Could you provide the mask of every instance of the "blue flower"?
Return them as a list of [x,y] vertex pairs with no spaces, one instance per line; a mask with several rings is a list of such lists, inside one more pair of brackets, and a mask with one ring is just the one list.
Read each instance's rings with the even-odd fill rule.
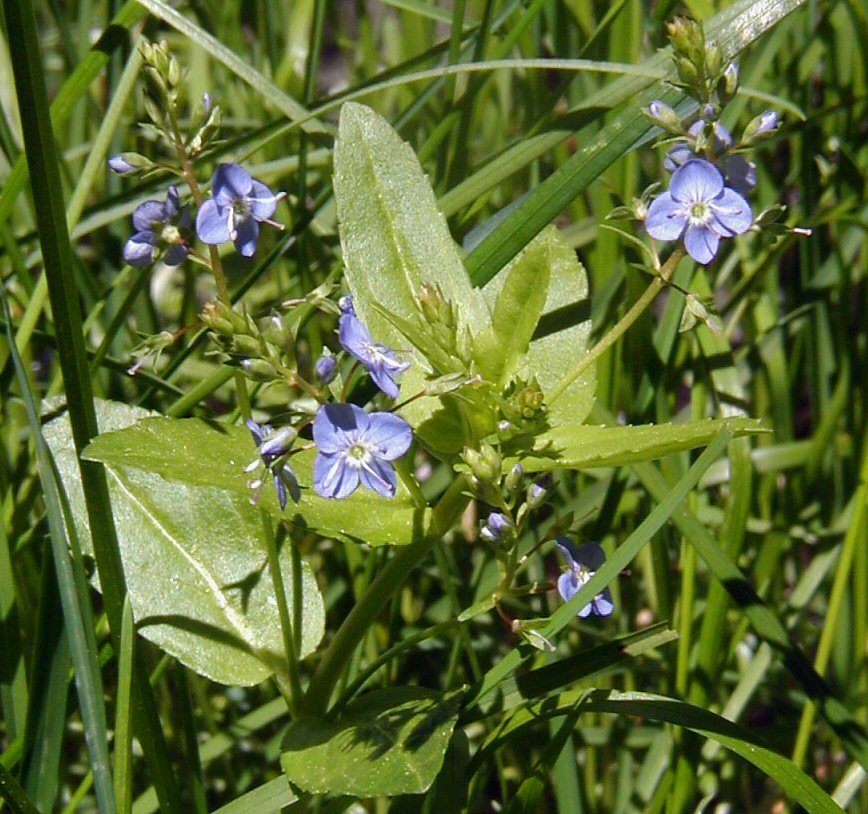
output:
[[[556,543],[568,569],[558,578],[558,590],[565,603],[577,594],[605,562],[605,555],[601,546],[592,542],[576,547],[574,543],[565,537],[558,537]],[[579,617],[584,618],[593,615],[604,617],[611,615],[614,610],[614,603],[608,586],[577,613]]]
[[221,164],[215,172],[212,184],[213,199],[205,202],[198,212],[196,226],[197,235],[205,243],[214,245],[232,241],[242,256],[249,257],[255,253],[259,237],[259,222],[273,223],[270,219],[276,209],[278,203],[286,194],[282,192],[275,194],[264,184],[250,176],[248,172],[237,164]]
[[393,350],[379,343],[374,342],[368,330],[357,317],[352,302],[352,296],[342,298],[341,302],[342,314],[339,320],[339,341],[344,350],[360,362],[369,372],[378,388],[392,399],[398,398],[399,388],[396,377],[409,368],[410,362],[401,362]]
[[124,246],[123,255],[126,262],[134,267],[144,267],[154,262],[163,251],[162,260],[166,265],[177,266],[188,257],[188,248],[181,230],[189,230],[190,222],[189,208],[181,206],[178,192],[174,186],[169,186],[165,202],[148,200],[139,205],[133,213],[133,224],[136,231]]
[[313,424],[313,436],[318,452],[314,467],[314,488],[319,495],[328,498],[344,498],[353,493],[360,484],[386,497],[394,497],[397,484],[396,474],[391,463],[404,455],[410,447],[413,438],[411,426],[396,415],[382,412],[368,413],[353,404],[326,404],[319,409]]
[[[298,433],[292,427],[285,427],[275,431],[271,425],[258,423],[250,419],[246,423],[258,447],[259,457],[245,468],[245,472],[250,473],[262,466],[271,474],[278,497],[281,509],[285,508],[287,501],[287,492],[296,504],[300,499],[300,488],[296,477],[290,466],[280,459],[290,451]],[[250,484],[255,491],[253,502],[257,502],[264,482],[259,478]]]
[[658,197],[650,205],[645,225],[648,232],[652,237],[662,240],[676,240],[684,233],[684,246],[693,259],[702,264],[710,263],[718,251],[720,239],[747,232],[753,222],[753,214],[749,203],[734,190],[725,186],[723,176],[715,166],[705,160],[693,159],[677,169],[673,174],[669,190]]

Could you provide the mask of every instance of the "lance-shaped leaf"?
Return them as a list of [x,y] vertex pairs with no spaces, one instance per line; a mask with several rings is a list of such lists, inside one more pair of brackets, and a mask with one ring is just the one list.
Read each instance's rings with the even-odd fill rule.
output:
[[[137,628],[141,634],[197,672],[223,684],[251,685],[263,680],[285,663],[279,618],[261,532],[261,517],[246,497],[225,490],[169,481],[157,474],[117,465],[108,468],[110,497],[115,515],[122,560]],[[92,556],[90,537],[68,417],[63,413],[46,423],[45,433],[66,490],[84,553]],[[302,587],[302,629],[300,655],[305,657],[317,647],[324,631],[324,607],[313,573],[305,562],[299,583]],[[119,430],[153,414],[145,410],[112,402],[97,402],[99,426],[104,430]],[[279,552],[288,605],[292,608],[292,558],[288,545]],[[192,450],[185,462],[190,470],[200,465]],[[98,573],[93,580],[99,588]]]
[[[248,503],[251,493],[248,484],[251,476],[244,472],[245,465],[256,459],[258,452],[250,434],[245,427],[198,419],[176,419],[150,416],[122,430],[101,435],[86,449],[86,457],[115,467],[119,466],[153,472],[175,482],[223,489]],[[377,545],[405,545],[423,536],[429,522],[430,510],[417,508],[405,486],[399,481],[396,496],[390,499],[361,488],[348,498],[340,500],[328,500],[317,495],[312,489],[315,450],[305,450],[292,457],[291,465],[303,489],[299,504],[290,501],[282,513],[274,489],[264,488],[259,503],[270,512],[289,521],[299,527],[314,530],[322,535]]]
[[708,419],[680,424],[609,426],[585,425],[566,425],[552,428],[536,438],[533,452],[521,461],[526,472],[549,471],[560,468],[610,467],[659,458],[670,454],[708,445],[721,430],[727,428],[735,437],[768,431],[758,419],[732,418],[728,419]]
[[[409,344],[398,327],[383,314],[389,313],[402,322],[418,326],[419,337],[427,332],[416,300],[424,283],[435,286],[455,309],[456,323],[453,329],[455,342],[465,341],[469,333],[477,334],[490,324],[490,315],[480,292],[470,285],[459,251],[450,234],[444,217],[437,207],[433,191],[413,151],[381,116],[363,105],[348,103],[342,108],[334,156],[334,188],[338,211],[342,249],[347,279],[354,296],[356,310],[376,340],[396,348],[407,349]],[[429,365],[421,353],[415,350],[410,353],[414,363],[402,381],[402,397],[419,393]],[[421,398],[406,407],[403,414],[417,427],[439,407],[438,398]]]
[[422,793],[430,787],[439,772],[459,713],[461,696],[454,694],[447,696],[424,688],[406,687],[376,690],[353,701],[336,718],[302,717],[291,724],[284,740],[281,762],[289,781],[308,793],[347,794],[359,797],[386,796]]

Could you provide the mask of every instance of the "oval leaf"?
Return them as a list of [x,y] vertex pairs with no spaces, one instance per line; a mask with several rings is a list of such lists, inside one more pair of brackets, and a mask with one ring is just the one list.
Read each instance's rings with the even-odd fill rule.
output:
[[445,696],[435,691],[412,687],[374,690],[355,700],[336,719],[303,717],[290,724],[283,745],[282,766],[290,782],[309,793],[347,794],[362,797],[423,793],[430,787],[440,770],[460,709],[460,694]]
[[[121,554],[137,628],[141,634],[200,674],[224,684],[249,685],[261,682],[285,662],[278,613],[261,533],[261,516],[245,497],[224,490],[168,481],[158,474],[115,465],[107,471]],[[85,554],[92,555],[88,525],[68,417],[64,413],[45,425],[45,436],[55,457]],[[324,605],[312,572],[305,562],[302,575],[303,628],[300,655],[305,656],[314,651],[324,632]],[[97,402],[99,427],[118,430],[152,414],[139,408],[112,402]],[[284,545],[280,558],[288,605],[292,607],[292,568],[290,547]],[[186,459],[191,470],[199,465],[194,456]]]

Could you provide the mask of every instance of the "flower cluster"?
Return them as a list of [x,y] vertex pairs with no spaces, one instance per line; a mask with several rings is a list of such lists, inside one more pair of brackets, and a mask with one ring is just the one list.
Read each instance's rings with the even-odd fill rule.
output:
[[739,76],[737,64],[723,65],[720,47],[713,43],[706,43],[701,26],[689,20],[679,19],[670,25],[670,37],[681,87],[699,102],[699,112],[684,119],[662,101],[653,101],[645,111],[646,115],[677,142],[665,153],[664,167],[672,176],[669,188],[640,213],[649,236],[662,241],[683,240],[686,251],[697,263],[708,264],[717,256],[721,240],[745,233],[755,224],[754,214],[746,197],[756,185],[756,165],[745,156],[745,151],[758,141],[773,135],[780,123],[778,115],[772,111],[764,112],[749,123],[737,142],[720,120],[723,109],[737,92]]

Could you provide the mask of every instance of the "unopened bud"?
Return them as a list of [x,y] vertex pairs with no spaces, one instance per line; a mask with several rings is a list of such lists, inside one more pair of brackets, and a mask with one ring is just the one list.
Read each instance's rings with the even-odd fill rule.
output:
[[527,504],[532,510],[542,505],[545,501],[547,493],[546,489],[541,484],[531,484],[528,488],[526,494],[526,500]]
[[718,93],[721,98],[721,101],[726,102],[732,99],[736,94],[739,82],[739,71],[737,63],[733,62],[728,65],[724,72],[722,79],[718,87]]
[[695,65],[691,60],[686,57],[677,57],[675,60],[676,67],[680,80],[686,85],[692,88],[697,85],[699,78],[699,74]]
[[257,356],[263,351],[262,344],[259,338],[244,334],[235,334],[233,337],[233,350],[240,355],[251,356]]
[[169,86],[173,88],[178,86],[181,80],[181,70],[179,62],[174,55],[170,55],[168,63],[167,73],[166,75]]
[[722,50],[718,43],[714,42],[708,44],[706,48],[706,72],[713,80],[719,75],[722,65]]
[[451,304],[446,300],[438,286],[423,282],[416,299],[428,324],[440,324],[449,326],[453,325],[453,316]]
[[317,376],[323,384],[328,384],[335,379],[337,368],[337,363],[334,357],[328,356],[323,356],[315,363],[315,372]]
[[749,144],[772,135],[778,129],[780,122],[780,117],[775,111],[766,111],[752,120],[746,127],[742,136],[742,144]]
[[520,488],[524,477],[524,470],[520,464],[516,464],[508,474],[505,479],[505,485],[508,491],[514,493]]
[[683,131],[683,126],[680,118],[674,110],[668,105],[658,100],[651,102],[647,108],[643,111],[650,120],[668,132],[674,134],[681,134]]
[[481,483],[492,483],[499,481],[501,472],[501,462],[500,457],[494,448],[488,444],[482,444],[479,451],[469,448],[464,450],[463,456],[473,475]]
[[241,365],[247,375],[251,378],[258,381],[274,381],[278,376],[277,371],[270,363],[263,359],[255,358],[244,360]]
[[120,175],[128,175],[136,173],[146,169],[152,166],[152,162],[147,158],[135,152],[126,152],[110,157],[107,162],[111,170]]

